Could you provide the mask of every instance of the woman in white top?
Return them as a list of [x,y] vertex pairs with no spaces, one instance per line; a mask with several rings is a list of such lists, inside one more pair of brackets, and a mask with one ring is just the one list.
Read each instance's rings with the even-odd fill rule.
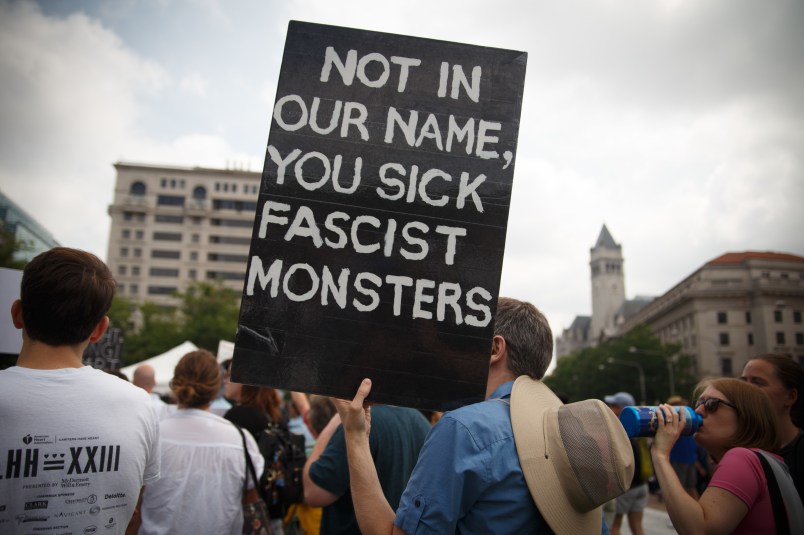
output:
[[[158,482],[146,486],[141,509],[142,521],[139,535],[189,533],[241,534],[243,521],[242,504],[245,483],[252,487],[251,478],[247,476],[245,455],[240,434],[233,424],[207,410],[219,391],[222,378],[220,367],[210,352],[199,350],[186,354],[176,366],[171,387],[178,401],[178,410],[160,421],[161,457],[161,476]],[[263,473],[264,461],[252,436],[245,432],[246,442],[256,473]]]

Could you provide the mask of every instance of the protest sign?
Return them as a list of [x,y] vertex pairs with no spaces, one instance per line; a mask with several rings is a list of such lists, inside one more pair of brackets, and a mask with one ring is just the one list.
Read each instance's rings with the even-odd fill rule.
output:
[[441,410],[483,399],[506,234],[527,53],[293,21],[289,25],[264,165],[233,358],[232,381],[351,398],[363,377],[373,379],[372,401]]
[[122,355],[123,341],[122,330],[119,328],[108,328],[103,335],[97,342],[89,344],[84,351],[82,359],[84,364],[98,369],[107,370],[119,370],[122,365]]

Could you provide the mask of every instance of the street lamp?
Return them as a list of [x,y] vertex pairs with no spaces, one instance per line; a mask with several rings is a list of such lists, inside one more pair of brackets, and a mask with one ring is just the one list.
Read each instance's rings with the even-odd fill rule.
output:
[[675,392],[674,375],[672,362],[671,357],[663,353],[658,351],[642,349],[632,346],[628,348],[630,353],[635,354],[639,353],[657,355],[663,357],[666,361],[668,372],[669,383],[670,391],[670,396],[674,396]]
[[611,364],[616,364],[635,367],[639,373],[640,390],[641,398],[641,402],[645,403],[647,398],[646,394],[645,381],[645,377],[644,370],[640,364],[632,362],[617,360],[610,356],[606,361]]

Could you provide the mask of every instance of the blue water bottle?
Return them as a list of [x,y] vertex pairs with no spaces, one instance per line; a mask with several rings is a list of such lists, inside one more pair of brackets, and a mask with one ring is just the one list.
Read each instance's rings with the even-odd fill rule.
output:
[[[620,416],[620,420],[626,431],[628,437],[649,437],[655,435],[658,426],[657,413],[658,406],[627,406],[622,409]],[[682,431],[681,435],[690,435],[696,432],[703,424],[702,416],[694,411],[691,407],[683,406],[676,406],[672,408],[678,413],[682,409],[686,414],[685,426]]]

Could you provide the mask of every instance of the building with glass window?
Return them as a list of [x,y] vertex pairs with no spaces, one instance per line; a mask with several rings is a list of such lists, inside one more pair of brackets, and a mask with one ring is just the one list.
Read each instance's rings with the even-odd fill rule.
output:
[[10,232],[18,243],[24,244],[22,248],[14,253],[14,260],[23,261],[29,261],[40,253],[48,250],[59,245],[51,233],[8,197],[0,190],[0,228]]
[[749,357],[768,352],[787,354],[804,365],[804,324],[801,319],[804,308],[804,257],[789,254],[769,252],[733,252],[724,254],[708,262],[663,295],[655,299],[635,314],[619,324],[618,333],[625,333],[640,324],[646,324],[663,342],[680,344],[683,352],[695,357],[697,377],[718,376],[738,376]]
[[146,301],[169,305],[176,304],[172,294],[185,288],[190,282],[219,279],[229,288],[242,291],[253,224],[256,210],[261,174],[256,172],[202,168],[167,167],[127,163],[115,163],[117,174],[113,202],[109,207],[111,225],[107,261],[117,280],[119,294],[139,303]]

